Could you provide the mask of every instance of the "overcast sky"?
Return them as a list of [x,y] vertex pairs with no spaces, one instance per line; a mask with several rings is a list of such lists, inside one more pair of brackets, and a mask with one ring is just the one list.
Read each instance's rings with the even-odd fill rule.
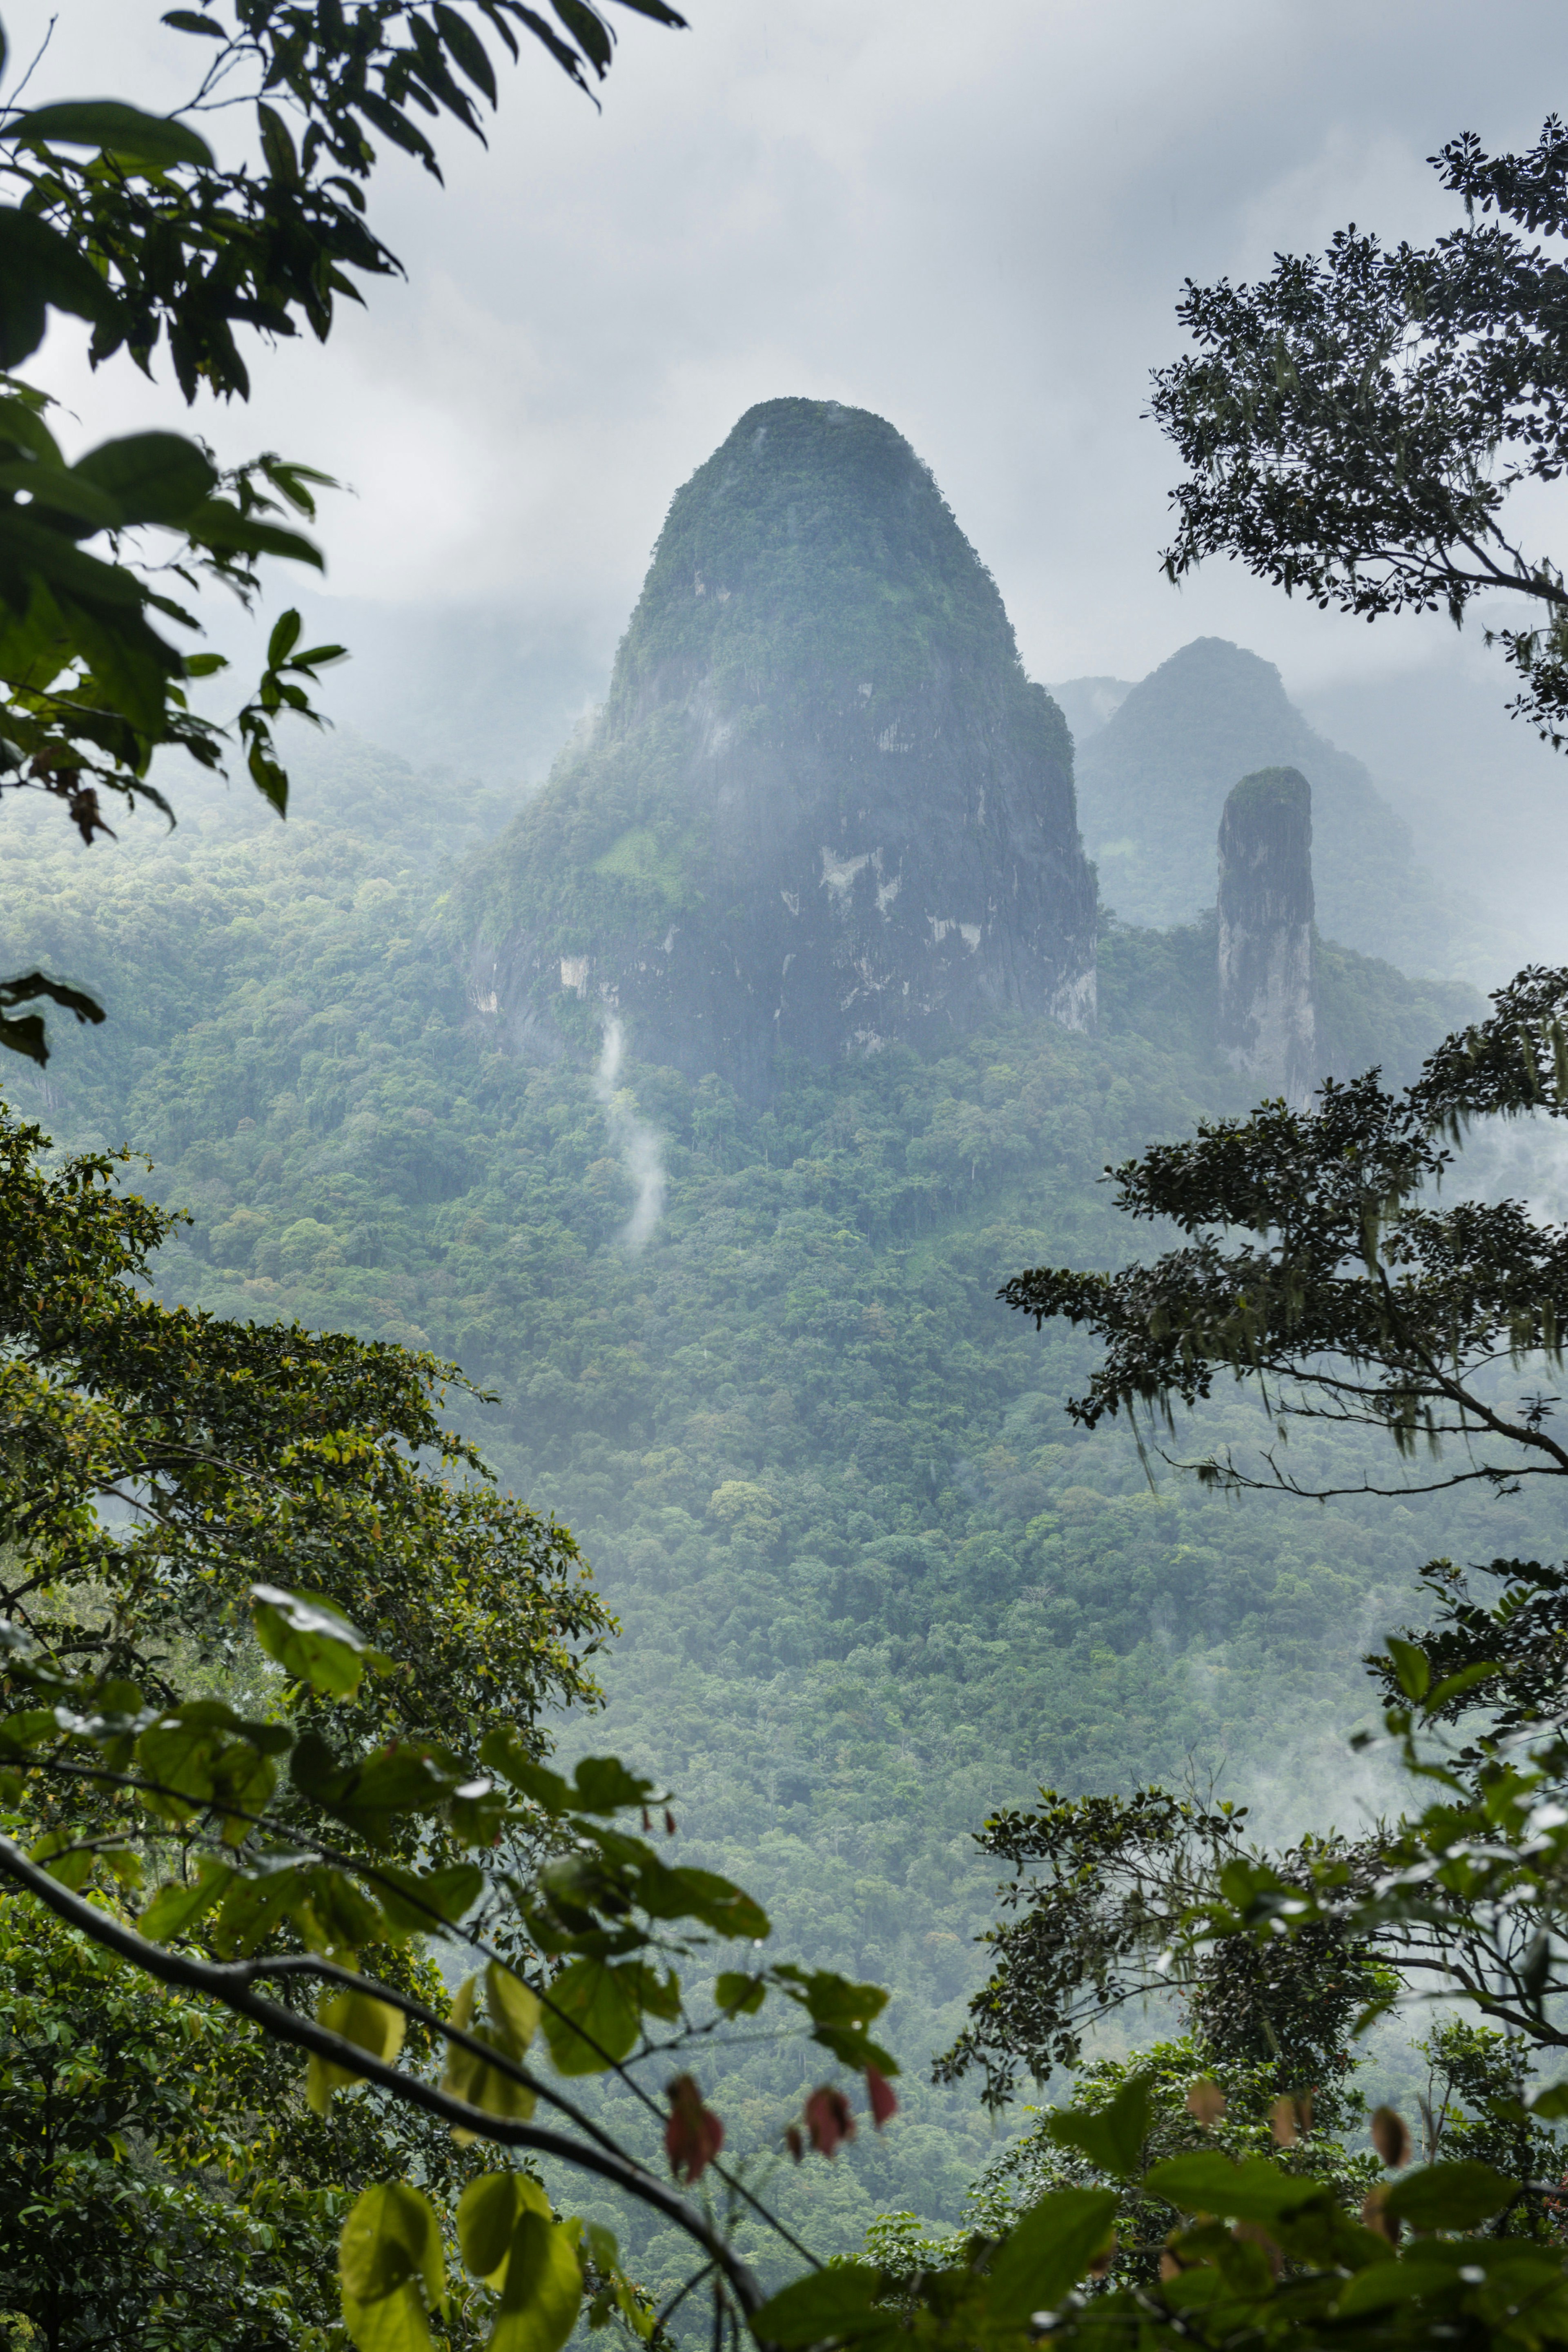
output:
[[[412,615],[436,607],[445,644],[483,609],[495,658],[529,675],[603,676],[672,494],[752,402],[782,394],[830,396],[881,412],[911,438],[1003,590],[1032,675],[1142,674],[1193,635],[1216,631],[1270,656],[1297,691],[1423,655],[1419,628],[1321,618],[1218,566],[1176,594],[1157,571],[1173,461],[1144,411],[1149,368],[1181,348],[1172,310],[1183,278],[1260,273],[1276,249],[1314,247],[1345,220],[1425,237],[1456,216],[1423,159],[1461,128],[1496,146],[1531,139],[1547,107],[1568,100],[1568,12],[1546,0],[991,0],[985,7],[929,0],[689,0],[692,29],[673,35],[628,19],[600,114],[539,57],[507,75],[488,153],[455,127],[445,136],[446,193],[396,159],[376,184],[377,223],[408,264],[409,284],[379,284],[323,352],[306,343],[256,352],[251,410],[199,419],[227,454],[271,445],[353,484],[322,516],[332,593],[355,602],[362,691],[416,691]],[[158,27],[159,0],[57,0],[58,27],[29,97],[114,92],[172,107],[192,44]],[[139,388],[122,363],[93,384],[68,334],[46,357],[84,433],[181,413],[176,396]],[[10,0],[13,58],[26,55],[49,11]],[[383,616],[402,669],[374,666]]]

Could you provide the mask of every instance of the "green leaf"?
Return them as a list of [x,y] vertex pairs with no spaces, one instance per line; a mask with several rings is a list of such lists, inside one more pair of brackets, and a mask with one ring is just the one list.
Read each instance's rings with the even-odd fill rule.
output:
[[442,1922],[455,1925],[478,1899],[485,1886],[484,1874],[476,1864],[460,1863],[421,1874],[383,1866],[378,1875],[377,1895],[389,1920],[404,1933],[430,1933]]
[[485,1978],[489,2013],[511,2056],[521,2060],[538,2030],[543,2009],[538,1996],[511,1972],[493,1961],[487,1964]]
[[715,1979],[714,1996],[716,2005],[727,2015],[749,2015],[755,2013],[763,2006],[767,1988],[763,1979],[738,1971],[723,1971]]
[[[318,2022],[385,2063],[393,2063],[402,2049],[407,2023],[402,2011],[366,1992],[351,1988],[334,1994],[324,1994],[318,2010]],[[311,2052],[308,2062],[307,2101],[318,2116],[327,2115],[335,2091],[364,2079],[352,2070]]]
[[269,635],[267,655],[267,664],[269,668],[275,668],[288,658],[302,634],[302,619],[298,610],[290,609],[279,618]]
[[173,29],[223,40],[228,37],[224,26],[211,19],[188,9],[178,8],[164,13],[160,21]]
[[471,2273],[498,2289],[503,2281],[517,2224],[525,2209],[549,2214],[548,2201],[537,2183],[518,2173],[507,2171],[485,2175],[468,2183],[459,2201],[456,2215],[457,2237],[464,2263]]
[[572,1802],[582,1811],[609,1815],[620,1810],[640,1807],[663,1799],[654,1782],[633,1774],[615,1757],[588,1757],[580,1760],[575,1769]]
[[1270,2222],[1282,2214],[1319,2200],[1324,2193],[1320,2183],[1306,2178],[1287,2175],[1263,2158],[1254,2158],[1237,2164],[1215,2150],[1202,2150],[1158,2163],[1143,2178],[1143,2190],[1185,2210],[1208,2212],[1230,2219]]
[[852,2340],[886,2327],[892,2315],[888,2305],[877,2300],[883,2291],[882,2274],[864,2263],[843,2263],[811,2273],[782,2290],[751,2315],[750,2326],[759,2344],[779,2346],[786,2352],[837,2337]]
[[1082,2279],[1113,2236],[1117,2201],[1114,2191],[1072,2189],[1049,2194],[1022,2216],[993,2259],[988,2279],[986,2305],[988,2318],[1008,2326],[1026,2326],[1035,2310],[1051,2308]]
[[215,159],[204,140],[186,124],[169,118],[151,115],[116,99],[61,102],[23,113],[5,127],[2,139],[16,145],[37,147],[56,144],[97,148],[127,163],[143,163],[160,171],[182,163],[214,170]]
[[89,450],[71,470],[74,476],[118,501],[127,524],[161,524],[177,527],[211,495],[218,476],[198,446],[182,436],[167,432],[151,431],[114,438]]
[[0,205],[0,368],[13,370],[30,355],[43,340],[49,306],[101,323],[115,310],[115,299],[106,281],[64,235],[36,215]]
[[1470,2229],[1501,2210],[1516,2195],[1516,2185],[1484,2162],[1466,2161],[1423,2167],[1410,2172],[1387,2189],[1384,2210],[1421,2231]]
[[542,2021],[545,2036],[556,2070],[568,2076],[601,2073],[609,2063],[624,2058],[636,2044],[640,2025],[640,2006],[619,1969],[605,1961],[583,1958],[573,1961],[551,1982]]
[[256,555],[267,554],[306,562],[324,571],[326,562],[319,549],[301,534],[256,517],[244,515],[239,508],[222,499],[209,497],[183,519],[183,525],[195,542],[215,552]]
[[1041,2129],[1056,2144],[1080,2150],[1099,2169],[1121,2179],[1128,2179],[1139,2169],[1149,2129],[1155,2077],[1146,2072],[1128,2078],[1108,2107],[1092,2114],[1072,2109],[1058,2111],[1044,2119]]
[[1425,1697],[1430,1686],[1431,1670],[1425,1654],[1415,1645],[1396,1636],[1388,1635],[1386,1647],[1398,1685],[1407,1697],[1418,1703]]
[[344,2326],[359,2352],[431,2352],[432,2339],[424,2307],[416,2285],[411,2280],[387,2297],[366,2304],[343,2292],[341,2305]]
[[343,2294],[362,2305],[377,2303],[411,2281],[422,2281],[429,2302],[435,2303],[444,2293],[444,2273],[439,2224],[434,2209],[421,2191],[405,2181],[374,2185],[359,2196],[345,2222],[340,2240],[339,2268]]
[[259,1584],[251,1587],[256,1633],[263,1650],[292,1675],[334,1696],[350,1696],[358,1689],[365,1663],[380,1659],[364,1637],[322,1596],[292,1593],[270,1585]]
[[[770,1934],[770,1921],[759,1905],[742,1889],[716,1874],[685,1867],[667,1874],[690,1915],[727,1938],[760,1942]],[[878,1996],[877,2010],[885,2004],[886,1994]]]
[[151,1941],[165,1943],[185,1931],[222,1899],[235,1879],[234,1868],[206,1859],[201,1864],[194,1883],[170,1882],[160,1888],[138,1921],[140,1932]]
[[524,2211],[513,2233],[500,2308],[491,2334],[489,2352],[560,2352],[575,2326],[581,2300],[582,2276],[576,2252],[565,2231],[545,2213],[533,2210]]

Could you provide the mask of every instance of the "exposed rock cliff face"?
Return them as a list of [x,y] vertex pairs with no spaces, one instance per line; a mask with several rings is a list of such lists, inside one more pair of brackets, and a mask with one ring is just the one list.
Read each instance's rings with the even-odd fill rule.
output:
[[1086,1026],[1094,1014],[1094,883],[1078,836],[1069,737],[1059,709],[1023,673],[1001,597],[910,446],[882,418],[831,404],[784,399],[752,409],[674,499],[596,726],[506,835],[470,898],[471,1001],[522,1053],[551,1056],[615,1010],[641,1057],[723,1075],[753,1097],[765,1094],[780,1048],[822,1061],[898,1039],[932,1043],[1007,1006]]
[[1313,890],[1312,866],[1312,793],[1304,777],[1292,768],[1270,768],[1242,779],[1226,801],[1219,831],[1218,1045],[1228,1063],[1297,1106],[1306,1104],[1317,1076],[1318,1057],[1313,966]]

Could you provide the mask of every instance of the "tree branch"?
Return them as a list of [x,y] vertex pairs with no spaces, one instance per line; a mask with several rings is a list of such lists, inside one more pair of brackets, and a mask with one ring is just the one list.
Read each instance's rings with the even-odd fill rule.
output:
[[657,2211],[694,2240],[717,2266],[748,2318],[766,2299],[752,2272],[696,2208],[629,2157],[580,2142],[554,2129],[494,2116],[381,2061],[343,2037],[251,1990],[251,1980],[267,1964],[210,1962],[160,1947],[55,1880],[9,1839],[0,1834],[0,1870],[66,1923],[155,1980],[212,1999],[258,2025],[265,2032],[335,2064],[447,2124],[502,2146],[524,2147],[589,2171]]

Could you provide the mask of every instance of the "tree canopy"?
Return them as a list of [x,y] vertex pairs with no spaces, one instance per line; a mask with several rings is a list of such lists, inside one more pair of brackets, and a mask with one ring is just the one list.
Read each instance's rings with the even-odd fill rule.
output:
[[1012,1277],[999,1296],[1040,1323],[1061,1315],[1103,1344],[1103,1360],[1068,1410],[1087,1428],[1119,1412],[1165,1417],[1209,1396],[1218,1372],[1257,1385],[1278,1440],[1255,1467],[1225,1451],[1192,1465],[1210,1484],[1274,1486],[1295,1493],[1344,1491],[1297,1473],[1281,1448],[1292,1423],[1327,1423],[1387,1433],[1413,1469],[1396,1489],[1364,1475],[1352,1491],[1404,1492],[1478,1482],[1500,1489],[1568,1470],[1568,1450],[1551,1426],[1556,1400],[1540,1391],[1540,1367],[1558,1365],[1568,1311],[1568,1233],[1536,1219],[1521,1201],[1436,1202],[1465,1129],[1483,1117],[1568,1112],[1568,971],[1531,968],[1496,994],[1489,1019],[1444,1041],[1406,1089],[1388,1093],[1375,1069],[1344,1085],[1328,1082],[1306,1110],[1267,1102],[1247,1118],[1200,1123],[1194,1139],[1158,1146],[1113,1171],[1117,1206],[1137,1220],[1166,1220],[1189,1238],[1182,1247],[1111,1275],[1039,1267]]
[[1560,479],[1568,453],[1568,376],[1561,323],[1568,275],[1562,242],[1568,226],[1568,130],[1552,115],[1533,149],[1491,156],[1471,132],[1450,141],[1431,159],[1444,188],[1463,202],[1465,221],[1430,246],[1388,245],[1353,226],[1337,233],[1322,255],[1278,257],[1271,276],[1251,286],[1186,284],[1177,312],[1197,348],[1155,373],[1152,411],[1189,470],[1172,496],[1178,528],[1163,561],[1174,582],[1209,556],[1226,554],[1271,583],[1369,619],[1402,610],[1445,610],[1458,625],[1478,600],[1505,593],[1530,599],[1540,617],[1491,632],[1520,680],[1514,709],[1561,747],[1568,723],[1568,584],[1554,555],[1526,544],[1510,504],[1516,488]]

